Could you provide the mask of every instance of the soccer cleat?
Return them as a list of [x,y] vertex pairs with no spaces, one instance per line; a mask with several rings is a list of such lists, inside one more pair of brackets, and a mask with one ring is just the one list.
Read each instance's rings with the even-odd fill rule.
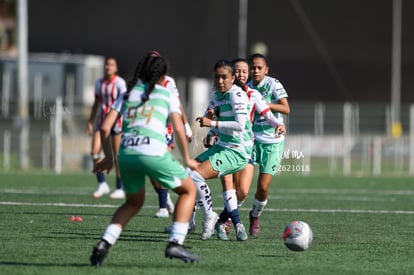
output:
[[202,233],[201,238],[202,240],[206,240],[210,238],[214,233],[215,229],[215,225],[218,219],[218,217],[217,213],[213,212],[212,211],[212,215],[210,217],[208,216],[203,219],[202,224]]
[[169,242],[169,243],[165,250],[165,257],[170,258],[170,259],[175,258],[180,259],[187,263],[199,262],[199,256],[189,251],[182,245],[176,244],[178,243]]
[[258,217],[254,217],[253,218],[252,213],[250,210],[249,217],[250,221],[249,234],[252,236],[256,237],[258,236],[260,232],[260,228],[259,219]]
[[169,217],[169,213],[167,209],[165,208],[161,208],[155,213],[155,217],[160,218],[167,218]]
[[173,202],[169,193],[167,193],[167,209],[170,215],[171,213],[171,216],[174,212],[175,206]]
[[215,226],[215,228],[217,231],[217,235],[218,239],[226,241],[228,240],[226,229],[226,224],[219,221],[218,221]]
[[236,232],[236,237],[238,241],[244,241],[248,239],[248,236],[245,230],[245,228],[243,224],[239,223],[235,226]]
[[90,261],[92,266],[96,266],[98,267],[103,265],[104,260],[108,253],[108,251],[111,246],[107,241],[103,240],[100,240],[93,248],[92,254],[90,257]]
[[194,233],[196,230],[196,224],[195,223],[191,223],[189,224],[188,233]]
[[105,182],[101,183],[100,183],[97,190],[93,193],[93,197],[97,199],[98,198],[102,197],[104,194],[108,194],[110,191],[110,189],[107,183]]
[[116,190],[108,196],[112,199],[124,199],[125,197],[125,192],[121,189],[116,189]]
[[232,220],[230,219],[232,218],[228,218],[225,222],[224,225],[225,223],[225,230],[227,235],[229,235],[231,231],[233,224]]

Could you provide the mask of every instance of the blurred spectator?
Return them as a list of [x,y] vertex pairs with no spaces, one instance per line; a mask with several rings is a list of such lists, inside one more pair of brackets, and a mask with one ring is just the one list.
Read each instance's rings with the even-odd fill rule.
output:
[[16,36],[16,0],[0,0],[0,54],[6,54],[15,55],[16,51],[15,34]]

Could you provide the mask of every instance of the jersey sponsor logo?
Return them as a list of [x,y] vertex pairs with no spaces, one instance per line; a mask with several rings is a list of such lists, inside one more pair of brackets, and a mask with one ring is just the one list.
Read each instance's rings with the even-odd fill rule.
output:
[[121,148],[134,147],[141,145],[149,145],[150,143],[150,138],[147,136],[128,136],[123,138],[121,144]]
[[233,107],[235,111],[241,111],[246,110],[245,106],[246,108],[245,104],[241,103],[235,103]]

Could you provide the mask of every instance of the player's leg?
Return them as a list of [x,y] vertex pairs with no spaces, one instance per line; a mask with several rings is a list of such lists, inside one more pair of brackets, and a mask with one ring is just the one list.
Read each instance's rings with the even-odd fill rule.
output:
[[253,202],[253,207],[249,214],[250,222],[250,228],[249,233],[253,236],[258,236],[260,232],[259,218],[267,204],[268,191],[274,175],[276,173],[281,160],[282,154],[283,154],[284,142],[272,144],[258,144],[256,149],[258,153],[259,159],[259,175],[257,183],[257,187]]
[[145,199],[145,167],[141,166],[136,157],[131,156],[127,157],[123,157],[120,161],[120,165],[121,171],[123,171],[126,195],[126,200],[114,213],[110,223],[106,228],[101,239],[94,247],[90,259],[91,265],[97,266],[101,266],[108,253],[110,247],[111,247],[115,244],[123,230],[131,218],[140,211]]
[[233,180],[233,174],[229,174],[221,177],[222,187],[226,186],[227,187],[223,189],[223,193],[224,207],[222,211],[219,215],[219,218],[215,226],[215,228],[217,232],[217,237],[222,240],[228,240],[228,232],[226,226],[226,222],[230,221],[231,224],[233,220],[231,220],[229,211],[227,209],[225,199],[225,193],[226,188],[229,188],[234,185]]
[[253,164],[249,162],[244,169],[234,174],[234,177],[233,177],[237,192],[236,192],[238,204],[238,207],[241,207],[246,199],[249,192],[252,181],[253,180],[254,168]]
[[[246,233],[245,228],[241,221],[240,216],[238,209],[236,191],[235,186],[232,179],[227,181],[222,181],[223,191],[222,195],[227,213],[228,216],[231,220],[233,224],[236,231],[236,236],[237,240],[242,241],[249,239]],[[223,233],[223,226],[225,230],[225,221],[220,221],[217,226],[220,233]],[[223,235],[218,233],[219,236]]]
[[[99,198],[103,196],[104,194],[108,194],[110,192],[110,188],[106,182],[105,173],[103,172],[99,172],[95,174],[98,182],[98,186],[97,190],[93,193],[93,197],[95,198]],[[100,157],[99,155],[101,151],[101,144],[100,133],[98,129],[93,132],[92,141],[91,154],[93,161],[94,166],[96,163],[100,161]]]
[[197,170],[193,170],[189,172],[189,176],[191,177],[195,184],[197,190],[197,194],[196,201],[200,208],[201,212],[203,216],[202,227],[202,232],[201,236],[202,240],[206,240],[210,238],[214,232],[214,227],[217,220],[218,216],[213,210],[213,206],[212,195],[209,187],[206,182],[206,180],[212,178],[217,177],[218,173],[213,170],[209,160],[208,160],[201,163]]
[[[177,258],[187,262],[197,262],[200,258],[186,249],[183,245],[188,231],[189,221],[195,201],[196,191],[195,185],[185,170],[178,161],[173,158],[171,154],[167,152],[164,156],[153,162],[151,166],[146,168],[149,177],[157,181],[162,187],[172,189],[179,195],[176,204],[176,209],[173,215],[173,222],[170,234],[169,243],[165,250],[165,256],[171,258]],[[160,169],[162,166],[162,172]]]
[[110,198],[115,199],[121,199],[125,198],[125,193],[123,189],[123,187],[118,161],[118,153],[120,145],[121,137],[121,133],[119,132],[113,132],[111,136],[112,140],[112,147],[114,155],[114,163],[116,174],[116,189],[110,194]]
[[152,185],[158,196],[159,210],[155,213],[155,217],[160,218],[167,218],[169,217],[168,204],[167,205],[168,197],[168,189],[163,187],[159,184],[153,179],[149,179]]

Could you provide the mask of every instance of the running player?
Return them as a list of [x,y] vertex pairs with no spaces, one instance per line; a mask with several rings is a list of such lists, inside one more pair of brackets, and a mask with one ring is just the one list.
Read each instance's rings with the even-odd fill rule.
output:
[[[94,171],[99,172],[109,171],[113,165],[113,152],[111,148],[110,130],[121,114],[123,119],[122,126],[123,132],[119,155],[119,165],[126,194],[126,200],[115,212],[101,239],[94,247],[90,258],[91,266],[101,266],[110,249],[117,241],[122,231],[133,216],[139,212],[143,205],[145,198],[145,184],[147,176],[154,179],[163,186],[174,190],[178,195],[174,216],[174,220],[168,244],[165,250],[165,256],[171,258],[177,258],[187,262],[199,262],[199,257],[186,249],[183,245],[187,233],[188,223],[196,197],[195,185],[184,168],[172,155],[167,148],[164,135],[166,122],[170,119],[176,134],[179,147],[185,164],[193,169],[197,166],[197,162],[189,157],[189,152],[181,118],[180,103],[177,97],[161,86],[167,73],[167,64],[163,57],[146,55],[139,63],[132,79],[128,84],[128,91],[119,97],[112,107],[101,128],[101,136],[105,158],[94,166]],[[136,84],[139,79],[143,82]]]
[[[278,169],[283,154],[285,134],[275,134],[274,128],[270,124],[264,117],[256,113],[254,117],[253,129],[254,135],[254,163],[259,165],[259,175],[257,181],[257,188],[254,197],[253,206],[249,214],[250,220],[250,225],[249,232],[251,236],[258,236],[260,232],[259,216],[260,216],[267,203],[268,191],[274,175]],[[283,115],[288,115],[290,111],[287,92],[281,83],[276,79],[268,76],[269,69],[265,56],[261,54],[254,54],[249,57],[250,73],[251,80],[248,82],[248,86],[259,91],[275,116],[283,122]]]
[[[169,214],[173,214],[174,210],[174,204],[168,191],[168,189],[158,184],[155,180],[151,179],[151,182],[158,196],[159,206],[159,210],[155,213],[155,217],[160,218],[165,218],[169,217]],[[165,87],[174,95],[179,99],[179,91],[176,85],[175,79],[167,75],[162,85]],[[186,114],[182,104],[180,104],[182,121],[184,125],[185,133],[189,143],[192,141],[192,131],[190,126],[187,120]],[[165,134],[166,140],[169,150],[172,150],[174,147],[174,141],[173,128],[171,124],[172,123],[168,123]],[[157,56],[161,56],[158,51],[153,50],[149,52],[148,51],[147,55]],[[194,221],[189,227],[195,227]]]
[[[95,88],[95,100],[93,105],[91,111],[87,126],[87,131],[88,135],[92,135],[92,144],[91,153],[94,165],[95,164],[100,161],[101,144],[100,139],[100,129],[105,117],[110,110],[111,106],[119,95],[121,93],[126,91],[126,83],[124,79],[117,75],[118,69],[116,58],[109,57],[105,59],[104,76],[96,81]],[[122,184],[116,156],[118,151],[121,137],[121,118],[115,124],[111,131],[112,142],[115,159],[116,181],[116,188],[114,192],[110,194],[110,198],[115,199],[121,199],[125,197],[125,194],[122,188]],[[105,174],[100,172],[96,174],[98,185],[98,189],[93,194],[93,198],[99,198],[111,191],[106,181]],[[94,128],[93,124],[96,119],[96,124]]]
[[[220,177],[242,170],[247,164],[252,152],[252,147],[253,143],[252,139],[251,124],[248,117],[250,106],[246,93],[236,84],[238,80],[235,75],[234,69],[230,61],[220,60],[214,65],[214,87],[216,91],[213,96],[209,108],[214,110],[217,120],[213,120],[205,114],[204,117],[196,117],[201,127],[210,127],[215,129],[218,134],[218,139],[217,143],[195,158],[200,164],[197,169],[190,172],[190,176],[196,184],[197,190],[197,201],[204,217],[202,227],[202,240],[209,239],[214,233],[214,227],[217,221],[218,216],[213,210],[211,193],[205,181],[209,179]],[[235,227],[237,240],[243,241],[248,239],[244,226],[241,222],[237,206],[236,192],[233,186],[228,186],[223,184],[223,194],[224,202]]]

